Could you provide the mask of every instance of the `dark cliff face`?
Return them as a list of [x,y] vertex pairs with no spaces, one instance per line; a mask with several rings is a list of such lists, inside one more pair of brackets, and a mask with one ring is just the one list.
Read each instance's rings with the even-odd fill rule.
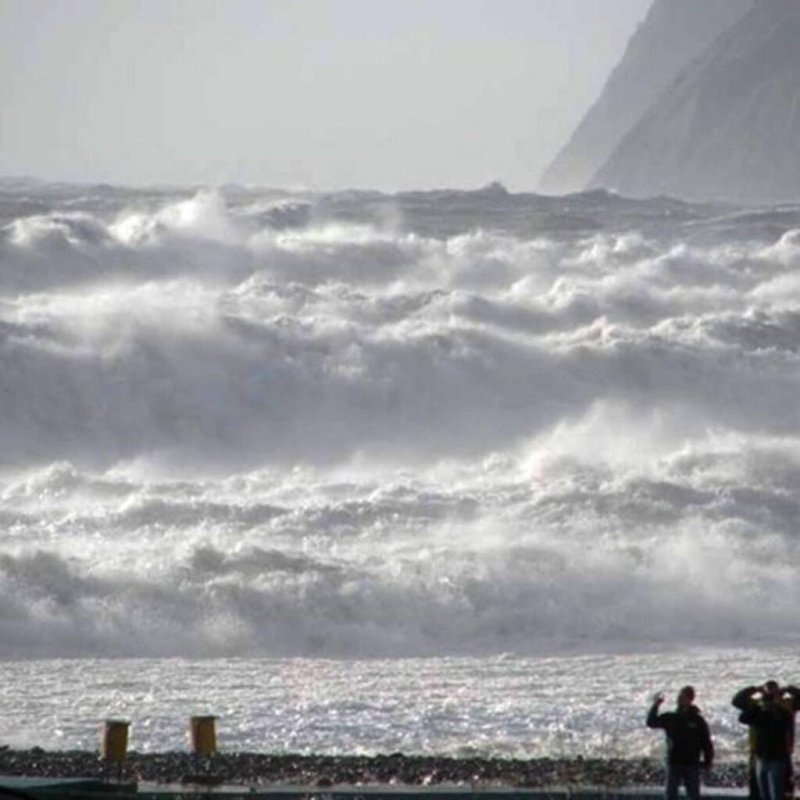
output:
[[752,10],[697,58],[666,90],[656,97],[648,113],[632,128],[591,182],[591,187],[603,187],[636,197],[666,194],[695,200],[720,199],[745,203],[768,203],[800,200],[800,0],[760,0]]
[[653,99],[699,54],[719,35],[744,15],[755,2],[775,2],[775,0],[654,0],[646,18],[632,38],[622,59],[608,80],[599,99],[587,113],[567,144],[543,176],[540,189],[547,192],[560,193],[582,190],[608,158],[625,134],[645,113]]

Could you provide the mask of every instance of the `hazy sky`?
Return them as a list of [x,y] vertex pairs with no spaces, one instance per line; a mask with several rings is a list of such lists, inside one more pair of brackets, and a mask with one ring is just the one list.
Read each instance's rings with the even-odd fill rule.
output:
[[0,0],[0,173],[88,181],[212,183],[234,181],[289,186],[384,188],[475,187],[499,178],[513,189],[534,189],[540,173],[600,89],[634,27],[643,18],[650,0]]

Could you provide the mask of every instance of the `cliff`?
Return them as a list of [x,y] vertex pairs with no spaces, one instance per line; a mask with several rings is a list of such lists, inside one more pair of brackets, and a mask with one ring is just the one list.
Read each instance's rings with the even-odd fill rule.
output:
[[634,197],[666,194],[692,200],[719,199],[747,203],[767,203],[800,200],[800,0],[760,0],[754,8],[703,52],[654,102],[643,118],[626,135],[590,183],[591,188],[604,187]]
[[743,16],[752,6],[754,0],[655,0],[646,17],[630,41],[622,59],[609,78],[599,98],[584,117],[568,143],[543,175],[540,186],[541,190],[550,193],[562,193],[582,190],[609,157],[622,138],[647,110],[653,99],[671,83],[679,73],[721,33]]

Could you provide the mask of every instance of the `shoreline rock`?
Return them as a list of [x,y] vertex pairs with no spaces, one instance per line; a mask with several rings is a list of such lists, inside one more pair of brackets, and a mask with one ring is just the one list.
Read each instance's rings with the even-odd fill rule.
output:
[[[151,783],[181,783],[247,785],[279,784],[316,786],[393,784],[419,786],[449,784],[474,784],[542,788],[550,786],[590,786],[619,788],[663,784],[664,768],[660,762],[646,759],[553,758],[519,759],[406,755],[399,753],[377,756],[274,754],[247,752],[223,752],[206,759],[183,752],[141,753],[129,752],[122,769],[122,778]],[[26,750],[0,749],[0,774],[33,777],[104,777],[117,774],[116,766],[103,763],[95,751],[46,751],[40,748]],[[746,763],[724,763],[716,766],[706,782],[709,786],[729,788],[747,786],[747,767]]]

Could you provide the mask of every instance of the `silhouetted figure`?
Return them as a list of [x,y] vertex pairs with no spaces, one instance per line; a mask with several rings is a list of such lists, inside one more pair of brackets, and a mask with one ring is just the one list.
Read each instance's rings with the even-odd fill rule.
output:
[[749,779],[751,800],[783,800],[786,795],[793,795],[794,779],[791,756],[793,751],[795,734],[794,715],[800,708],[800,689],[790,686],[781,689],[777,681],[769,681],[760,687],[752,686],[746,687],[735,694],[731,703],[741,711],[739,721],[750,726],[750,772]]
[[655,729],[660,728],[665,731],[667,743],[667,769],[666,796],[667,800],[676,800],[681,783],[685,786],[686,793],[691,800],[697,800],[700,796],[700,772],[702,756],[702,767],[707,770],[712,767],[714,751],[707,723],[694,703],[695,693],[693,687],[687,685],[678,693],[676,711],[659,713],[659,709],[664,700],[663,694],[656,696],[647,717],[647,727]]

